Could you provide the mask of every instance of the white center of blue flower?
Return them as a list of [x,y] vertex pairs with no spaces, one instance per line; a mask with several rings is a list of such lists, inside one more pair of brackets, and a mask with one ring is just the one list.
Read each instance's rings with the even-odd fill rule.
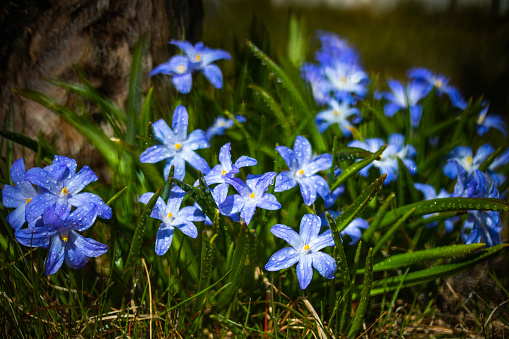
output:
[[69,193],[67,188],[66,187],[62,187],[64,188],[61,190],[60,196],[62,197],[66,197],[68,193]]
[[311,250],[309,245],[307,244],[306,244],[302,247],[301,252],[301,253],[306,254],[308,254]]

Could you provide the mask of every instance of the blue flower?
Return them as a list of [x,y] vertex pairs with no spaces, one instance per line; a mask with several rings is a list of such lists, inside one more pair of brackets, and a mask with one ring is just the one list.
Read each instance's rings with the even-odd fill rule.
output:
[[321,105],[326,104],[331,98],[331,87],[329,83],[325,77],[324,70],[321,66],[309,63],[305,63],[301,68],[301,77],[309,83],[311,87],[312,92],[316,102]]
[[[256,160],[247,156],[242,156],[233,164],[231,160],[231,153],[230,155],[231,147],[229,142],[221,147],[219,157],[220,164],[216,165],[204,178],[207,185],[219,184],[211,191],[214,199],[218,205],[222,204],[227,196],[229,184],[225,181],[224,177],[233,178],[238,173],[240,168],[248,166],[253,166],[257,164]],[[194,185],[198,185],[198,180]]]
[[[185,196],[185,192],[176,185],[170,192],[167,205],[164,203],[163,199],[159,197],[151,213],[151,217],[162,221],[157,233],[155,247],[155,252],[159,255],[164,255],[168,250],[171,244],[175,228],[179,229],[186,235],[196,239],[198,233],[197,229],[193,222],[204,221],[205,219],[201,210],[194,206],[189,206],[180,208],[182,201]],[[142,203],[147,204],[154,194],[150,192],[142,195],[139,200]]]
[[201,42],[196,43],[194,46],[190,43],[186,41],[171,40],[170,43],[180,48],[186,55],[189,61],[192,71],[201,71],[214,87],[219,89],[222,88],[222,73],[219,67],[212,62],[222,59],[230,60],[231,58],[229,53],[220,49],[213,49],[206,46]]
[[192,166],[205,174],[209,173],[210,168],[205,160],[197,154],[194,150],[209,147],[209,143],[206,138],[203,130],[199,129],[194,131],[187,135],[188,119],[188,114],[184,106],[179,106],[174,110],[172,125],[173,131],[162,118],[152,125],[155,136],[162,144],[158,145],[154,145],[145,150],[140,156],[140,162],[145,163],[156,163],[166,159],[164,170],[164,176],[167,180],[172,164],[174,167],[174,177],[182,181],[185,176],[185,163],[186,161]]
[[433,73],[425,68],[413,68],[408,71],[408,77],[411,79],[415,79],[418,81],[434,86],[436,90],[438,95],[440,96],[444,93],[449,96],[451,102],[454,106],[463,110],[466,108],[467,104],[463,97],[460,93],[458,89],[448,84],[450,79],[443,75]]
[[54,209],[54,213],[58,215],[61,219],[65,220],[71,211],[72,206],[77,207],[85,205],[93,204],[97,207],[96,211],[101,218],[108,219],[112,217],[112,211],[110,207],[105,204],[99,196],[91,193],[79,193],[84,187],[98,179],[97,175],[86,165],[76,174],[77,165],[75,160],[62,156],[55,156],[52,164],[43,169],[39,168],[33,168],[28,170],[25,175],[25,179],[45,190],[44,192],[33,197],[31,203],[26,205],[25,215],[26,219],[29,224],[38,218],[49,208]]
[[350,100],[344,100],[340,103],[336,100],[333,99],[329,101],[329,109],[320,112],[316,115],[315,119],[319,132],[322,133],[330,126],[335,123],[337,123],[343,134],[343,135],[347,137],[351,136],[352,132],[351,132],[354,128],[348,119],[350,116],[354,115],[353,123],[359,123],[361,119],[360,113],[358,109],[350,106]]
[[[350,237],[351,241],[349,244],[350,245],[356,244],[360,239],[362,235],[361,229],[365,229],[369,228],[369,223],[365,220],[361,218],[356,218],[346,226],[340,234],[342,239],[346,234]],[[321,226],[324,227],[331,228],[325,214],[325,212],[320,214]],[[338,218],[342,212],[338,211],[327,211],[332,217],[334,219]]]
[[51,208],[47,208],[44,212],[42,218],[44,226],[20,229],[15,232],[15,236],[18,242],[25,246],[32,247],[45,247],[49,246],[49,252],[45,262],[45,274],[48,275],[56,273],[65,260],[67,266],[76,269],[82,268],[88,261],[90,257],[97,257],[107,252],[107,246],[92,239],[81,236],[77,231],[83,231],[89,228],[94,222],[98,213],[98,207],[94,204],[82,205],[63,218]]
[[444,165],[443,170],[444,174],[453,180],[455,178],[458,172],[457,164],[461,166],[467,173],[471,173],[478,169],[481,164],[490,154],[494,152],[493,147],[489,144],[484,144],[478,148],[477,152],[474,157],[471,147],[464,146],[457,146],[454,150],[449,153],[447,157],[449,161]]
[[172,84],[178,92],[185,94],[189,93],[192,87],[192,76],[188,58],[184,56],[180,55],[176,55],[171,58],[168,62],[161,64],[154,68],[150,74],[152,76],[160,73],[170,75]]
[[490,128],[494,128],[500,131],[506,136],[507,132],[506,131],[506,124],[504,118],[501,116],[492,114],[488,116],[487,115],[489,108],[489,104],[487,104],[480,113],[476,121],[476,131],[478,135],[483,136]]
[[[447,198],[451,196],[445,189],[441,189],[438,195],[437,194],[434,187],[430,185],[418,183],[413,184],[417,190],[421,191],[424,195],[424,200],[429,200],[439,198]],[[453,230],[454,222],[458,221],[460,217],[455,217],[449,218],[444,221],[446,232],[450,232]],[[435,221],[425,226],[427,227],[437,227],[437,222]],[[437,215],[437,213],[432,214],[427,214],[422,217],[427,218]]]
[[418,105],[418,102],[428,94],[431,88],[428,84],[416,81],[412,81],[407,84],[406,89],[399,81],[393,80],[387,80],[388,84],[391,90],[391,92],[386,93],[385,96],[388,101],[385,105],[384,108],[385,115],[389,117],[393,116],[396,112],[402,109],[408,109],[410,114],[410,119],[412,127],[416,128],[419,124],[422,113],[422,106]]
[[[23,158],[22,158],[15,161],[11,166],[10,173],[11,178],[15,186],[8,185],[6,184],[2,190],[2,205],[8,208],[16,208],[7,216],[6,221],[10,224],[13,229],[20,229],[25,222],[25,210],[27,205],[30,204],[33,198],[38,195],[38,193],[31,183],[27,180],[25,180],[25,168]],[[39,219],[35,219],[29,223],[28,227],[34,227],[36,222]]]
[[367,90],[366,85],[369,79],[366,73],[360,67],[355,64],[346,63],[336,60],[332,60],[329,64],[324,65],[324,74],[330,85],[331,90],[335,93],[335,98],[342,98],[351,94],[354,94],[360,97],[364,96]]
[[249,225],[257,207],[269,210],[276,210],[281,208],[280,204],[275,197],[275,196],[269,193],[265,193],[276,174],[275,172],[268,172],[260,176],[248,175],[246,183],[237,178],[230,178],[225,176],[224,180],[235,188],[239,194],[227,196],[224,202],[220,206],[221,210],[227,215],[229,215],[240,212],[241,218]]
[[305,137],[297,136],[294,146],[294,150],[284,146],[278,146],[276,149],[284,159],[289,168],[289,171],[284,171],[278,174],[276,178],[275,192],[281,192],[292,188],[299,184],[304,203],[309,206],[315,202],[318,193],[324,200],[330,193],[330,189],[326,180],[315,173],[326,170],[332,166],[332,155],[328,154],[324,154],[312,159],[312,151],[310,143]]
[[[389,143],[387,148],[380,156],[381,160],[376,160],[358,172],[360,175],[367,177],[369,169],[374,166],[379,168],[381,174],[387,174],[387,177],[383,184],[386,185],[397,178],[399,173],[399,168],[397,158],[401,159],[409,171],[412,176],[418,171],[416,165],[413,159],[416,154],[415,148],[411,145],[404,145],[404,136],[396,133],[389,136]],[[356,140],[349,143],[348,146],[361,148],[372,152],[376,152],[385,144],[383,140],[378,138],[374,138],[370,139],[366,139],[364,143]]]
[[[231,119],[226,119],[226,118],[219,116],[221,117],[217,117],[212,126],[207,129],[206,134],[206,138],[210,141],[213,136],[216,135],[223,135],[227,129],[229,129],[234,126],[234,121]],[[239,115],[238,115],[234,118],[239,122],[245,122],[246,120],[243,116]]]
[[327,246],[335,246],[330,229],[319,235],[321,224],[320,218],[312,214],[305,214],[301,221],[299,234],[289,227],[281,224],[276,224],[271,228],[271,232],[277,237],[281,238],[291,245],[278,251],[272,255],[265,267],[266,271],[276,271],[288,268],[298,262],[296,270],[301,289],[307,288],[312,279],[313,273],[313,266],[324,277],[328,279],[333,279],[337,268],[335,260],[329,255],[319,251]]
[[[463,227],[462,236],[466,244],[483,242],[488,247],[503,243],[500,234],[502,230],[502,226],[499,211],[468,210],[469,216]],[[496,183],[490,183],[485,174],[477,170],[470,175],[457,163],[458,171],[457,180],[452,197],[483,198],[499,198],[499,194]]]

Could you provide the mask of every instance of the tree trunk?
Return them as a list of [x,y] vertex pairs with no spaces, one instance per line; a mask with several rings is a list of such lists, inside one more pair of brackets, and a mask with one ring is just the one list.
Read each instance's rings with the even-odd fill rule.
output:
[[[91,146],[56,115],[38,104],[19,97],[12,92],[17,89],[30,89],[42,92],[64,104],[72,104],[73,98],[67,91],[49,84],[45,79],[78,80],[72,65],[79,66],[93,85],[106,96],[112,98],[120,107],[124,107],[127,95],[133,48],[142,37],[149,36],[149,49],[145,67],[147,73],[156,65],[167,60],[170,56],[168,40],[185,36],[188,40],[195,41],[201,36],[202,7],[201,0],[65,0],[10,0],[0,5],[0,32],[4,41],[0,46],[0,75],[1,129],[5,128],[9,103],[12,98],[14,106],[14,131],[36,139],[40,129],[45,138],[53,144],[59,154],[90,161]],[[20,148],[16,147],[14,157],[21,157]]]

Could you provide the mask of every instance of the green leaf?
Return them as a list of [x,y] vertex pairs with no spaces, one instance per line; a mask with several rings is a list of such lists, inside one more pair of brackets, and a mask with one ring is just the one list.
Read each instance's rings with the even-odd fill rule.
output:
[[386,174],[383,174],[369,186],[363,190],[357,199],[342,213],[339,216],[335,221],[339,232],[346,228],[355,218],[359,212],[363,209],[376,194],[381,187],[383,183],[387,176]]
[[153,117],[153,88],[152,86],[147,94],[147,95],[143,104],[141,112],[140,127],[140,133],[141,137],[146,138],[148,138],[150,129],[150,123],[148,122],[152,121]]
[[453,142],[447,143],[439,150],[433,153],[427,154],[424,161],[418,165],[418,169],[421,173],[426,171],[431,168],[436,167],[444,158],[448,154],[457,146],[458,146],[461,140],[457,140]]
[[198,188],[193,187],[182,181],[172,177],[168,179],[182,189],[200,206],[202,210],[210,219],[210,220],[214,220],[217,210],[218,210],[216,204],[208,199],[204,194],[200,192]]
[[404,214],[415,207],[414,216],[420,216],[439,212],[477,210],[509,211],[509,203],[501,199],[491,198],[438,198],[436,199],[427,200],[400,207],[393,211],[386,214],[381,223],[381,226],[386,226],[393,223],[397,218],[398,215]]
[[249,89],[250,88],[262,97],[265,102],[271,109],[282,128],[287,142],[292,134],[291,128],[288,122],[288,118],[282,111],[281,107],[269,93],[259,86],[253,84],[249,85]]
[[413,209],[408,210],[402,217],[398,219],[396,223],[385,233],[384,234],[377,242],[376,246],[374,248],[374,253],[376,253],[382,248],[393,235],[410,216],[415,213],[415,208],[411,208]]
[[353,164],[343,171],[337,178],[334,184],[331,188],[331,191],[333,191],[341,185],[342,183],[365,167],[372,163],[374,161],[379,159],[380,155],[384,152],[388,145],[383,145],[378,151],[374,153],[370,156],[363,159]]
[[361,159],[373,156],[374,153],[372,153],[366,150],[360,148],[352,147],[339,147],[335,152],[336,161],[341,161],[350,160]]
[[[0,135],[6,138],[23,146],[28,148],[37,153],[38,152],[39,144],[38,142],[22,134],[6,130],[0,130]],[[42,155],[52,160],[57,153],[50,145],[45,143],[45,144],[40,146],[41,148]]]
[[[406,267],[415,264],[421,264],[425,261],[452,258],[452,259],[464,257],[472,253],[477,251],[485,246],[485,244],[480,243],[476,244],[468,244],[454,245],[407,253],[392,255],[386,259],[375,264],[373,267],[374,272]],[[356,274],[362,274],[365,270],[359,270]]]
[[54,99],[40,92],[29,90],[16,91],[18,94],[33,101],[38,103],[56,113],[80,133],[87,138],[104,157],[111,167],[116,168],[119,161],[118,153],[110,138],[106,136],[102,130],[93,123],[82,116],[79,116],[69,109],[59,103]]
[[[128,270],[136,266],[136,262],[139,258],[141,249],[143,242],[143,237],[148,223],[150,219],[150,215],[156,203],[161,192],[161,188],[159,188],[149,201],[145,207],[140,217],[137,225],[135,231],[131,244],[128,256],[126,262],[125,266]],[[126,271],[124,274],[128,272]]]
[[374,233],[379,227],[387,211],[391,205],[392,201],[395,197],[395,196],[394,192],[392,194],[388,196],[382,204],[375,216],[373,221],[371,223],[369,228],[363,233],[362,238],[363,239],[367,241],[369,241]]
[[496,151],[488,155],[484,161],[480,164],[478,169],[482,172],[486,172],[489,168],[489,167],[502,151],[502,149],[500,146]]
[[364,279],[363,287],[359,304],[355,313],[348,335],[349,338],[355,338],[358,332],[362,325],[364,318],[366,312],[369,304],[370,294],[372,286],[373,274],[373,250],[374,249],[370,248],[366,259]]
[[[202,240],[201,253],[200,278],[198,288],[198,292],[204,290],[210,283],[212,271],[212,252],[210,246],[210,242],[207,236],[205,231],[203,231],[201,236]],[[196,299],[194,305],[194,309],[196,310],[201,308],[206,298],[206,294],[200,294]]]
[[[384,283],[387,287],[373,288],[371,292],[371,296],[378,295],[397,289],[398,285],[404,280],[403,288],[418,285],[435,280],[438,278],[443,278],[451,275],[465,269],[472,267],[481,262],[491,258],[509,246],[509,244],[501,244],[489,248],[483,249],[473,254],[454,262],[410,273],[404,278],[400,276],[385,278]],[[383,285],[381,282],[376,282],[375,285]]]

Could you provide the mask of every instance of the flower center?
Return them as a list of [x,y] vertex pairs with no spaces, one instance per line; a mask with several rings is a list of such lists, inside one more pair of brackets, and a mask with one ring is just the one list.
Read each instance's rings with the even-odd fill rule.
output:
[[253,191],[249,196],[251,198],[255,198],[255,195]]
[[171,219],[173,215],[171,214],[173,213],[168,213],[167,217],[169,218],[167,219]]
[[183,73],[184,71],[185,70],[183,65],[179,65],[178,67],[178,71],[179,73]]
[[29,204],[27,203],[31,202],[32,199],[31,198],[27,198],[25,204]]
[[471,158],[470,156],[466,158],[467,163],[470,164],[472,163],[472,156]]
[[336,110],[333,110],[333,114],[336,116],[340,115],[338,114],[340,113]]
[[311,247],[307,244],[306,245],[305,244],[303,248],[305,249],[303,250],[309,250],[310,248]]
[[68,232],[62,232],[61,235],[63,241],[66,242],[68,241]]
[[309,244],[305,244],[302,249],[301,252],[301,253],[308,254],[310,250],[310,248]]
[[225,170],[222,170],[221,174],[224,175],[227,173]]
[[341,82],[345,83],[346,81],[346,77],[341,77],[340,80]]
[[201,61],[201,55],[198,53],[196,56],[196,61],[199,62]]
[[299,170],[297,174],[299,175],[303,175],[304,174],[304,170],[302,169],[300,170]]
[[435,81],[435,85],[438,89],[439,88],[443,85],[443,81],[441,80],[437,80]]
[[68,193],[68,189],[65,187],[64,186],[61,192],[61,195],[66,196]]
[[182,146],[182,144],[176,143],[175,146],[178,151]]

